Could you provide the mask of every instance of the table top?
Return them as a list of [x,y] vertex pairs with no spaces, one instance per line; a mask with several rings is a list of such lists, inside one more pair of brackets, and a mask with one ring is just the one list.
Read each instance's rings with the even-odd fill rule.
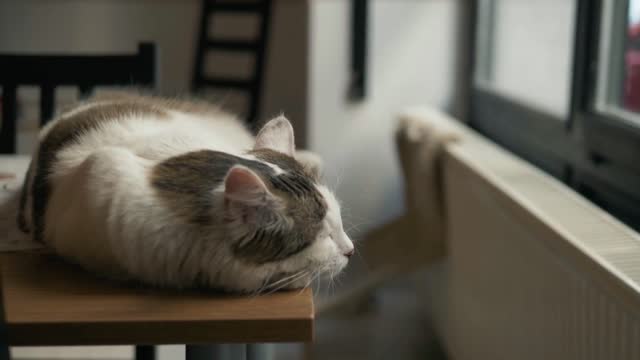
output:
[[[9,345],[105,345],[128,344],[198,344],[221,343],[299,342],[312,341],[314,313],[311,289],[282,292],[252,297],[191,290],[162,290],[101,279],[42,250],[0,252],[2,295]],[[0,157],[0,172],[9,164],[5,157]],[[17,162],[23,167],[24,158]]]
[[314,319],[312,293],[309,289],[274,293],[255,297],[193,291],[158,290],[102,280],[53,256],[40,252],[1,254],[3,302],[10,345],[97,345],[120,344],[187,344],[281,342],[303,342],[312,340]]

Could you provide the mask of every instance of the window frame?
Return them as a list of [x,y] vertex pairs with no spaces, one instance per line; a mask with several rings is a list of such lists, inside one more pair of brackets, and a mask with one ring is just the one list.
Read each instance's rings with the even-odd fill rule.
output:
[[467,123],[474,129],[565,183],[604,209],[636,229],[640,229],[640,160],[634,162],[633,157],[640,158],[640,126],[636,126],[614,114],[597,110],[597,87],[600,74],[599,54],[602,44],[602,8],[605,0],[576,0],[573,52],[569,110],[566,121],[556,116],[489,89],[477,81],[476,70],[477,63],[478,34],[484,30],[479,28],[481,12],[480,0],[473,0],[473,15],[470,37],[472,43],[473,59],[470,74],[469,109]]
[[577,50],[581,51],[585,60],[576,75],[572,96],[577,99],[573,107],[574,113],[572,120],[582,125],[584,129],[584,135],[586,148],[590,155],[602,163],[608,163],[627,168],[633,172],[640,172],[640,161],[633,161],[633,154],[640,155],[640,126],[633,125],[626,119],[613,113],[603,112],[597,108],[599,79],[601,75],[600,56],[602,44],[602,22],[603,0],[578,0],[578,7],[583,6],[582,14],[578,14],[582,21],[582,26],[577,29],[576,33],[586,35],[578,38]]

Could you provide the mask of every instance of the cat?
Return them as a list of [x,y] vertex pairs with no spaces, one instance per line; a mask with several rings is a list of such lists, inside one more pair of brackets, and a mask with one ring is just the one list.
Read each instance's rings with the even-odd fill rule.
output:
[[153,286],[180,288],[205,287],[243,293],[253,293],[305,287],[317,276],[335,276],[343,270],[354,251],[354,245],[343,229],[339,204],[334,195],[320,180],[318,158],[312,154],[295,152],[293,127],[283,115],[266,123],[254,138],[236,117],[208,104],[190,100],[165,99],[144,95],[119,93],[97,97],[59,115],[40,131],[38,144],[23,185],[17,221],[19,228],[63,257],[87,269],[109,277],[135,280]]

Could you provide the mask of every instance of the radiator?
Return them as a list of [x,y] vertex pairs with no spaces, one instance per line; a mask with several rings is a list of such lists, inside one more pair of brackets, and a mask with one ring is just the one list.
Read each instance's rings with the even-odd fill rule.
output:
[[449,147],[444,162],[444,174],[449,254],[437,286],[427,284],[430,307],[451,358],[459,360],[538,359],[608,359],[640,359],[640,236],[590,203],[559,182],[479,136],[469,133],[469,138]]

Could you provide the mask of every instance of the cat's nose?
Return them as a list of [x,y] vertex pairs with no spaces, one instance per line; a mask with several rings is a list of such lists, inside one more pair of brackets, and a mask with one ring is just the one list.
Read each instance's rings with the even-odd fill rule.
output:
[[348,258],[349,258],[354,254],[355,250],[356,249],[352,248],[347,252],[343,254]]

